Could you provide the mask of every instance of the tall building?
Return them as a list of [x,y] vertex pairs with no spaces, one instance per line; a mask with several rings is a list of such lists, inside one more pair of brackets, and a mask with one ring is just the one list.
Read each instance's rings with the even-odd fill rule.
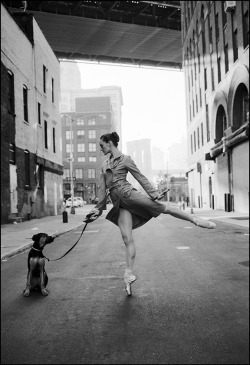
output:
[[39,218],[43,216],[60,214],[62,206],[62,176],[63,172],[62,159],[61,128],[59,108],[60,69],[58,61],[32,14],[21,11],[10,13],[1,2],[1,5],[1,112],[1,223],[6,223],[19,216],[24,220],[32,218]]
[[61,113],[73,112],[76,111],[76,105],[75,101],[77,98],[94,97],[109,97],[112,109],[115,131],[119,134],[120,140],[119,146],[122,150],[122,130],[121,126],[122,116],[122,109],[123,101],[121,88],[118,86],[103,86],[99,88],[88,89],[82,88],[81,81],[81,74],[78,66],[76,62],[60,62],[61,76],[61,88],[60,105],[60,109]]
[[62,136],[63,154],[64,174],[63,179],[64,185],[63,190],[64,198],[67,199],[71,196],[70,158],[73,158],[72,169],[73,167],[74,192],[74,196],[79,196],[89,203],[94,201],[98,197],[98,193],[100,180],[100,172],[102,163],[105,157],[100,150],[99,143],[100,137],[105,134],[115,130],[113,118],[112,108],[109,97],[88,97],[84,98],[76,98],[75,103],[76,107],[76,111],[62,115]]
[[193,205],[238,212],[249,212],[249,206],[249,48],[249,1],[182,1],[182,7],[183,65],[185,74],[186,90],[188,145],[188,165],[187,172],[189,187],[189,195],[193,201]]
[[[152,173],[151,149],[151,140],[149,139],[141,139],[139,140],[135,140],[127,142],[127,153],[133,160],[141,172],[141,173],[147,177],[149,181],[152,181],[153,174]],[[141,189],[141,188],[138,182],[129,174],[128,179],[136,188]]]

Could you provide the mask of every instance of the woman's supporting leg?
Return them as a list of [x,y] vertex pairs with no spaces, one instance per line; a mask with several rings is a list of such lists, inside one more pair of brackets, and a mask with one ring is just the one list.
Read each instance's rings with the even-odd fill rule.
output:
[[163,213],[164,214],[169,214],[175,217],[180,219],[189,221],[200,227],[205,228],[215,228],[216,226],[216,224],[212,222],[204,220],[203,219],[192,216],[192,215],[182,211],[179,209],[165,205],[165,209]]
[[120,208],[120,212],[118,221],[118,225],[120,229],[123,241],[124,241],[126,252],[126,269],[132,271],[134,263],[136,252],[135,246],[132,235],[132,214],[128,211],[124,209]]
[[135,245],[133,240],[132,233],[132,214],[128,211],[124,209],[120,208],[120,212],[118,221],[118,225],[120,229],[122,237],[123,240],[125,244],[126,256],[126,267],[124,277],[125,285],[126,283],[125,289],[129,297],[132,293],[131,289],[131,285],[136,279],[135,274],[134,276],[132,272],[136,253]]

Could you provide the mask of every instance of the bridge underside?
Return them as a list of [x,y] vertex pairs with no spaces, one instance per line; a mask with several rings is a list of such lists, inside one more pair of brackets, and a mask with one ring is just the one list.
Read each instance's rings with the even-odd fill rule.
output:
[[[26,11],[33,13],[35,18],[49,43],[58,58],[102,62],[125,64],[131,65],[181,69],[182,64],[181,18],[180,1],[28,1]],[[10,11],[23,11],[24,1],[3,1]]]

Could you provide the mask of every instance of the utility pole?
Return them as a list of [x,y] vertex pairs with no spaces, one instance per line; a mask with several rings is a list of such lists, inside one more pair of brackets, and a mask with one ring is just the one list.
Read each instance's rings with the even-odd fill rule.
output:
[[70,159],[69,157],[70,165],[70,176],[71,194],[71,214],[75,214],[74,199],[74,191],[73,174],[73,147],[72,130],[72,124],[73,120],[71,116],[67,114],[63,114],[63,116],[65,116],[69,118],[70,120]]

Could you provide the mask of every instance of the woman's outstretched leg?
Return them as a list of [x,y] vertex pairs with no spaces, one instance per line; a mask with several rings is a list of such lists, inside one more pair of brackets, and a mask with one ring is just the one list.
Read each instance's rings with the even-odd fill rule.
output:
[[126,289],[128,295],[131,295],[131,285],[136,279],[135,275],[132,274],[133,269],[136,252],[136,250],[134,242],[132,235],[132,214],[128,211],[124,209],[120,208],[120,212],[118,221],[118,225],[120,229],[122,237],[123,240],[125,244],[126,256],[126,267],[124,276],[124,280],[126,285],[125,289]]
[[192,215],[182,211],[179,209],[166,205],[163,214],[169,214],[177,218],[184,220],[186,220],[200,227],[205,228],[211,229],[216,227],[216,224],[212,222],[196,217],[192,216]]

